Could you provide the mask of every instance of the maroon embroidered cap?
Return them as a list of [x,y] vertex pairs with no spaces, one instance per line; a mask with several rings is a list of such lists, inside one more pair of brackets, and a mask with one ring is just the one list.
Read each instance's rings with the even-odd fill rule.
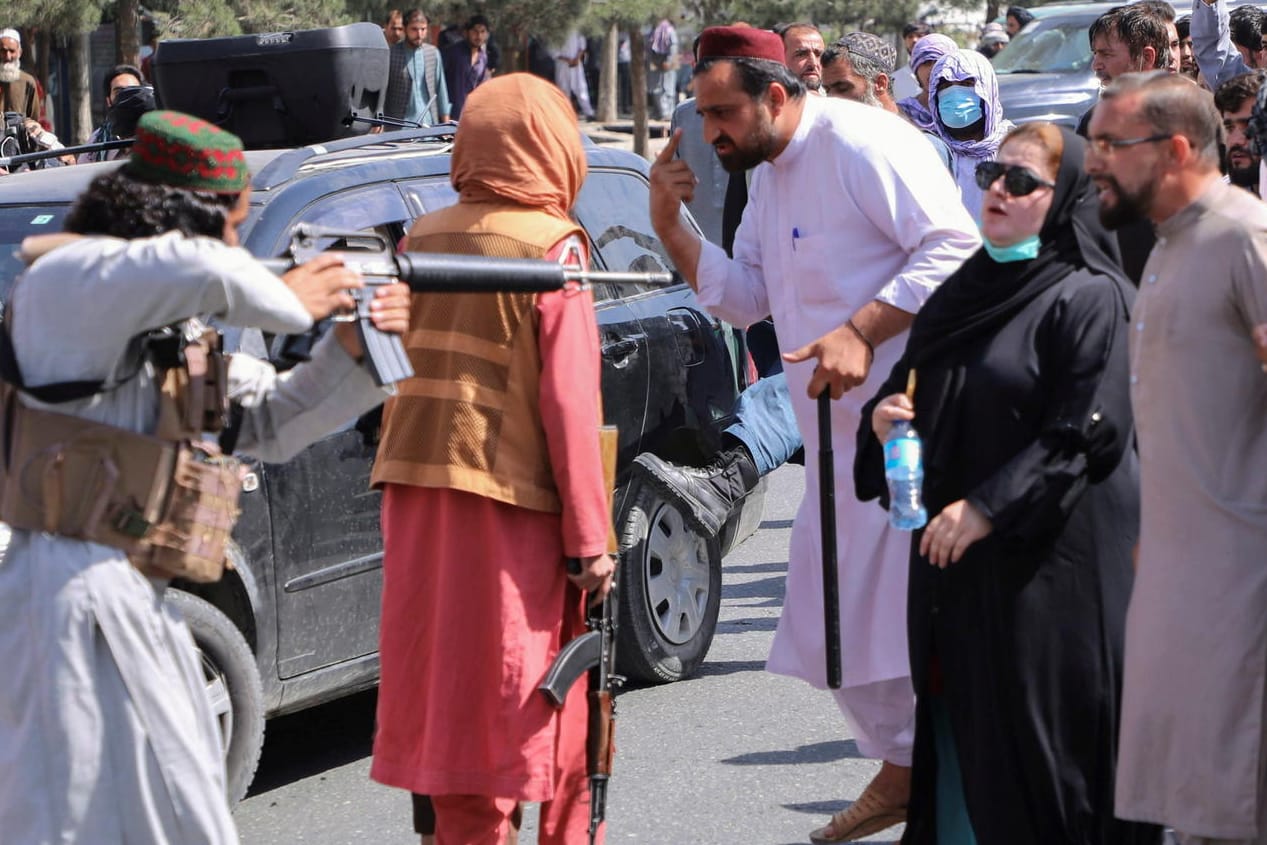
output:
[[781,38],[774,32],[747,26],[716,26],[704,29],[700,36],[698,54],[701,60],[723,58],[746,58],[772,61],[781,64],[785,64],[785,49]]

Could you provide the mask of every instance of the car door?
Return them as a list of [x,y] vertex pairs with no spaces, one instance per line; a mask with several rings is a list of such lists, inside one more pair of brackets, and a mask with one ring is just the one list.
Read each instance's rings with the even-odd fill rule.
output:
[[[368,486],[376,450],[377,410],[360,418],[355,417],[284,464],[267,464],[262,475],[270,507],[273,542],[278,633],[277,661],[280,677],[286,678],[377,652],[381,577],[380,494]],[[349,232],[377,232],[394,244],[407,213],[403,199],[393,183],[381,183],[326,195],[299,212],[293,221]],[[275,245],[274,255],[287,247],[288,236]]]
[[[627,296],[639,293],[638,289],[626,289],[599,283],[593,289],[602,360],[602,390],[606,423],[617,425],[619,432],[618,465],[618,481],[625,478],[633,458],[640,452],[650,376],[649,353],[647,339],[638,320],[627,303]],[[446,177],[432,177],[403,183],[402,188],[413,217],[455,203],[457,197]],[[603,219],[619,216],[620,211],[614,208],[610,214],[594,215]],[[594,233],[589,231],[592,254]]]
[[[744,350],[731,326],[704,313],[691,289],[684,283],[665,289],[630,290],[622,299],[636,320],[647,350],[643,365],[649,365],[650,388],[644,417],[641,449],[669,455],[715,448],[744,382],[736,362],[744,360]],[[672,271],[676,270],[651,226],[649,215],[649,186],[644,176],[632,170],[591,168],[576,207],[576,215],[593,240],[597,260],[607,271]],[[695,440],[697,431],[706,442],[682,442]]]

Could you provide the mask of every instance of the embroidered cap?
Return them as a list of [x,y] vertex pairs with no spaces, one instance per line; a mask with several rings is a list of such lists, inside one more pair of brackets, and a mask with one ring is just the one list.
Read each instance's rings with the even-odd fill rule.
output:
[[0,31],[0,40],[4,40],[7,39],[15,41],[20,48],[21,44],[21,37],[18,31],[12,28],[6,28]]
[[785,49],[781,38],[772,31],[759,29],[747,26],[717,26],[704,29],[699,38],[699,56],[701,60],[723,58],[746,58],[771,61],[781,64],[785,64]]
[[150,111],[138,120],[127,171],[129,175],[142,181],[179,188],[229,194],[240,192],[249,185],[249,175],[241,141],[237,136],[196,117],[173,111]]
[[845,48],[850,55],[869,60],[879,66],[881,72],[893,75],[896,63],[896,48],[886,40],[872,33],[861,31],[854,31],[843,36],[836,44]]

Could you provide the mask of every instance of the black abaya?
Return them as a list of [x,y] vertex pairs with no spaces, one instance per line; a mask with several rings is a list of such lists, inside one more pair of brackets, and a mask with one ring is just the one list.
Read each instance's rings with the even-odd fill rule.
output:
[[881,447],[870,431],[871,410],[880,398],[902,390],[912,365],[918,372],[914,425],[925,438],[925,503],[930,516],[964,498],[990,519],[994,531],[942,571],[918,554],[919,532],[913,537],[908,600],[908,628],[917,713],[912,794],[904,844],[936,843],[936,756],[932,727],[931,696],[939,696],[952,726],[969,814],[979,845],[1118,845],[1161,841],[1156,828],[1116,821],[1112,811],[1124,621],[1132,578],[1131,552],[1138,534],[1138,479],[1127,380],[1128,287],[1102,244],[1111,242],[1086,215],[1089,186],[1080,172],[1081,145],[1068,138],[1042,251],[1035,261],[999,265],[980,252],[936,293],[917,317],[906,352],[864,415],[855,473],[859,497],[885,499]]

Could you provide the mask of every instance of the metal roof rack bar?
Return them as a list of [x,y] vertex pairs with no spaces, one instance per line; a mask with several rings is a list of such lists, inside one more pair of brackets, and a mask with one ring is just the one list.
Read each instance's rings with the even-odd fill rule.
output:
[[349,137],[319,144],[314,144],[288,151],[275,158],[254,175],[252,182],[255,190],[266,190],[284,183],[293,177],[304,164],[319,156],[362,148],[369,148],[396,142],[415,141],[435,141],[452,138],[456,130],[455,125],[441,125]]
[[70,155],[76,156],[83,153],[119,149],[132,146],[133,138],[122,139],[46,150],[9,156],[0,156],[0,167],[7,168],[42,160]]

